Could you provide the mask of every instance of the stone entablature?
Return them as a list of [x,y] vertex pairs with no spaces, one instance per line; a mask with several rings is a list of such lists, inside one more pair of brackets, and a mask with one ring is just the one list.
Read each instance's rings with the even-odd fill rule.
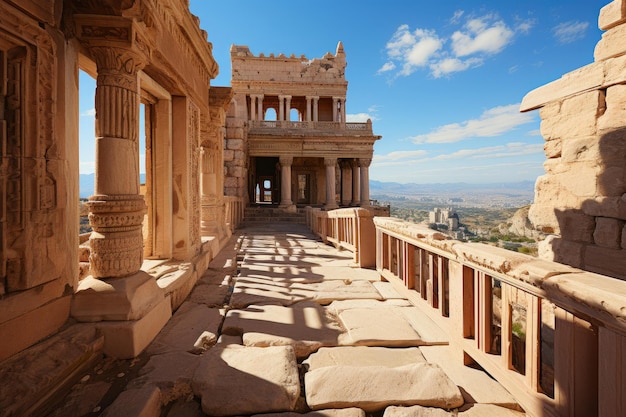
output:
[[544,148],[547,159],[544,165],[546,174],[538,178],[535,189],[535,200],[529,211],[529,219],[536,229],[551,235],[540,246],[540,256],[584,269],[626,279],[626,170],[626,146],[624,140],[626,129],[626,70],[626,1],[615,0],[600,10],[599,25],[605,32],[595,48],[595,62],[565,75],[560,79],[526,94],[521,105],[521,111],[540,109],[541,132],[545,140]]

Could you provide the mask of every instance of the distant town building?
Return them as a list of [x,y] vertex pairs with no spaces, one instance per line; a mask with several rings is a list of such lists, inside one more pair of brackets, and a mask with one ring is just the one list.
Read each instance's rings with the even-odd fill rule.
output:
[[459,217],[455,210],[449,207],[447,208],[436,208],[429,212],[429,222],[432,223],[446,225],[449,230],[457,230],[459,226]]

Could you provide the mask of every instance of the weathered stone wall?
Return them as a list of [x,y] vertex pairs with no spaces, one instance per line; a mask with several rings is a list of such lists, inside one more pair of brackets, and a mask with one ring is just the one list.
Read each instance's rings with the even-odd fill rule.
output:
[[529,218],[534,228],[550,235],[540,246],[541,257],[600,273],[626,279],[626,38],[626,0],[615,0],[600,10],[599,27],[605,31],[595,50],[595,62],[587,66],[565,75],[560,79],[531,92],[525,97],[521,107],[522,111],[540,108],[541,132],[545,140],[544,148],[547,159],[544,165],[546,173],[536,181],[535,200],[529,212]]
[[0,2],[0,37],[3,41],[0,50],[1,69],[0,97],[0,245],[0,361],[56,331],[68,318],[72,293],[78,280],[78,167],[76,130],[78,111],[77,82],[75,75],[77,63],[77,48],[74,42],[66,42],[58,26],[60,16],[53,1],[25,1],[20,3],[20,10],[10,2]]

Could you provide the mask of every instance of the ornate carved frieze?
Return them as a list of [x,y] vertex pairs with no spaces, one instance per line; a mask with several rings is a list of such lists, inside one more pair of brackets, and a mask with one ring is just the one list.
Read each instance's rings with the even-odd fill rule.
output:
[[199,168],[200,148],[200,113],[199,109],[191,100],[187,100],[189,117],[188,126],[189,156],[189,165],[188,178],[190,178],[190,188],[189,197],[191,200],[189,205],[190,209],[189,214],[190,218],[189,225],[189,231],[190,241],[193,246],[200,242],[200,235],[199,231],[200,219],[200,185],[199,181],[200,173]]

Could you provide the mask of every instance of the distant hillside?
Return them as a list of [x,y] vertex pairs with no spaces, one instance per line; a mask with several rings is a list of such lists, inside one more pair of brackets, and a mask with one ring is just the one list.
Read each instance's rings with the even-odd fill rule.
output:
[[486,194],[503,194],[526,195],[534,196],[534,181],[526,181],[511,183],[472,184],[466,183],[447,183],[425,184],[410,183],[404,184],[392,182],[385,182],[370,180],[370,194],[382,194],[392,196],[402,196],[406,197],[430,195],[454,195],[468,192]]

